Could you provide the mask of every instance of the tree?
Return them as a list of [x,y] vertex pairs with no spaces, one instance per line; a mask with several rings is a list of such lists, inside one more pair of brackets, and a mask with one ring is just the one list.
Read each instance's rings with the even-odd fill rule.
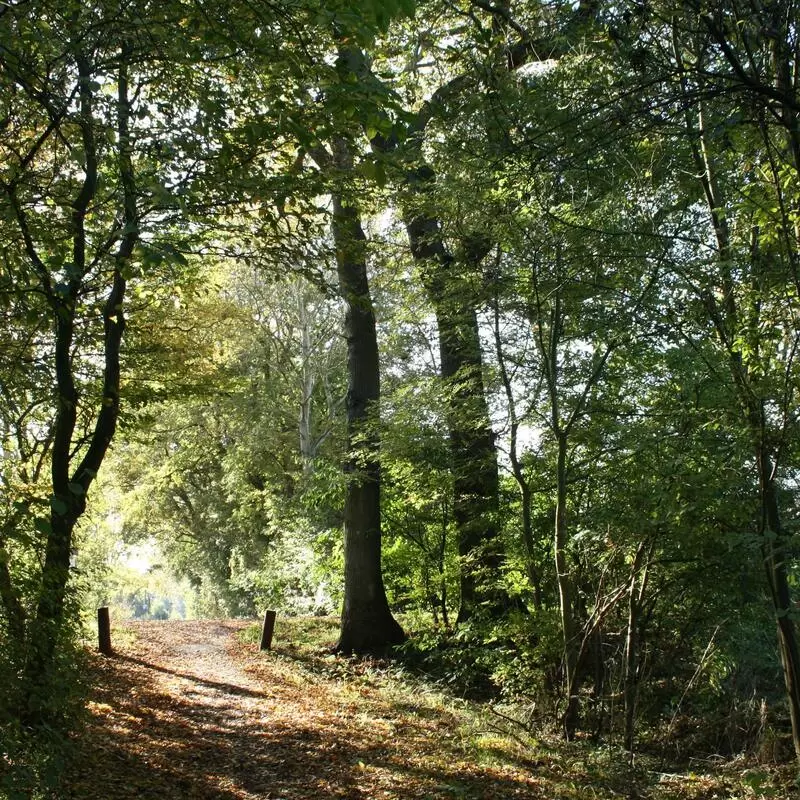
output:
[[[797,105],[788,87],[788,75],[795,64],[796,36],[789,4],[779,3],[772,10],[768,35],[752,22],[756,7],[733,3],[729,9],[721,4],[686,30],[675,20],[672,25],[675,67],[686,140],[699,182],[713,239],[712,255],[690,279],[726,359],[739,404],[738,422],[750,436],[758,481],[759,509],[758,533],[775,614],[796,755],[800,760],[800,647],[794,618],[788,566],[788,535],[780,516],[780,474],[796,432],[794,410],[796,378],[795,353],[800,342],[796,321],[800,254],[797,223],[797,181],[800,176],[800,140]],[[733,111],[727,103],[713,100],[721,78],[731,83],[734,96],[743,94],[753,118],[732,128],[725,142],[712,126],[725,126]],[[737,154],[746,149],[752,161],[742,166]]]
[[[512,605],[502,585],[503,555],[498,526],[499,486],[497,455],[484,385],[482,349],[477,314],[478,299],[475,290],[482,260],[490,249],[480,229],[455,232],[459,252],[454,253],[446,238],[451,232],[433,209],[440,208],[443,195],[436,193],[436,174],[424,155],[426,129],[433,118],[442,111],[441,97],[465,88],[464,76],[457,76],[418,109],[393,109],[385,104],[371,108],[363,116],[363,124],[377,158],[376,169],[385,177],[386,163],[398,174],[398,201],[411,253],[437,321],[440,371],[448,400],[447,424],[449,435],[454,498],[453,509],[461,565],[459,621],[464,622],[477,614],[498,619]],[[389,94],[376,77],[364,51],[350,51],[351,70],[364,84],[380,86],[383,94]],[[395,120],[390,117],[389,110],[395,110]]]
[[[31,516],[45,540],[44,557],[25,644],[25,680],[29,693],[26,714],[31,721],[42,722],[50,705],[46,687],[62,629],[74,527],[86,508],[86,499],[115,431],[120,407],[120,351],[125,322],[123,306],[141,226],[137,181],[140,177],[134,157],[131,70],[136,54],[124,23],[110,40],[103,25],[85,37],[80,13],[68,21],[45,4],[34,19],[26,8],[5,9],[1,19],[5,42],[17,42],[28,50],[4,49],[0,63],[5,93],[2,192],[2,214],[16,236],[6,244],[5,268],[16,282],[12,303],[28,294],[40,295],[50,326],[35,347],[52,365],[53,383],[43,430],[50,470],[49,514],[44,515],[33,498],[21,498],[20,512]],[[9,559],[3,559],[3,602],[17,638],[28,621],[24,608],[10,581]],[[50,22],[60,30],[59,37],[44,37],[40,26]],[[16,536],[23,520],[18,517],[4,538]],[[116,87],[112,96],[102,92],[103,83]]]
[[[343,653],[381,653],[404,641],[404,633],[391,614],[386,597],[381,568],[380,466],[378,455],[379,441],[375,423],[380,397],[380,376],[375,318],[367,278],[367,246],[356,203],[347,182],[353,171],[351,145],[345,137],[334,138],[332,153],[318,151],[315,156],[321,168],[335,170],[332,197],[332,229],[340,291],[346,305],[345,334],[347,345],[348,388],[346,401],[348,454],[345,469],[347,481],[344,515],[345,580],[341,630],[336,650]],[[346,54],[339,53],[338,67],[346,72]]]
[[[59,649],[69,582],[74,529],[86,508],[88,492],[104,459],[120,419],[124,333],[129,296],[143,274],[161,271],[162,281],[169,281],[188,264],[179,248],[192,231],[178,230],[188,207],[195,206],[219,147],[208,128],[187,126],[187,120],[225,112],[214,104],[200,108],[197,101],[208,81],[205,73],[176,91],[165,75],[174,68],[186,75],[185,63],[169,49],[176,9],[166,6],[143,15],[136,8],[59,6],[44,1],[3,8],[0,77],[4,91],[0,213],[6,224],[3,243],[3,287],[14,341],[52,382],[33,396],[14,370],[4,371],[13,384],[3,418],[18,442],[14,451],[2,450],[14,463],[16,496],[0,537],[0,594],[6,619],[20,641],[32,719],[45,717],[48,700],[44,687]],[[187,57],[201,61],[210,53],[195,39]],[[42,567],[35,581],[21,577],[35,565],[39,555]],[[209,33],[214,61],[225,45]],[[42,478],[49,468],[49,486]]]

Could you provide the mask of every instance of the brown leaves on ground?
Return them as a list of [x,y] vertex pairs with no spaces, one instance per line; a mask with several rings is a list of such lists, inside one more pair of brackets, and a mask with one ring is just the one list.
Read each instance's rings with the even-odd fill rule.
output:
[[244,623],[228,621],[130,623],[132,643],[117,647],[115,658],[97,660],[97,684],[90,706],[90,722],[80,738],[78,758],[66,780],[65,800],[152,798],[228,800],[318,798],[546,798],[534,775],[505,768],[475,768],[459,750],[453,721],[446,712],[441,715],[394,704],[366,686],[352,687],[334,678],[316,677],[240,642],[234,634]]
[[124,636],[116,632],[116,657],[95,659],[95,687],[89,708],[90,719],[77,744],[77,757],[65,780],[64,800],[125,800],[134,798],[184,800],[309,800],[313,798],[347,798],[351,800],[466,798],[478,799],[626,797],[731,797],[721,782],[711,781],[693,792],[631,782],[620,776],[610,786],[604,773],[552,750],[536,761],[520,747],[515,758],[494,757],[491,738],[478,750],[461,713],[441,703],[434,694],[369,677],[369,670],[333,669],[310,668],[285,654],[260,653],[235,634],[248,623],[233,621],[128,622]]

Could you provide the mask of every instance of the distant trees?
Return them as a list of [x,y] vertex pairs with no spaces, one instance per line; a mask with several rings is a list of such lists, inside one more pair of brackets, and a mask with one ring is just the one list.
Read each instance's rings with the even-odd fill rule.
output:
[[[113,482],[123,490],[123,533],[131,542],[155,538],[171,568],[195,585],[204,608],[217,597],[217,614],[253,614],[271,595],[263,577],[273,565],[272,578],[292,572],[297,592],[308,592],[308,576],[270,555],[290,529],[296,532],[295,545],[303,542],[312,550],[314,526],[323,531],[339,523],[342,514],[333,508],[342,491],[335,478],[335,457],[343,440],[344,359],[339,302],[298,276],[276,285],[257,270],[230,267],[204,278],[216,287],[215,293],[183,291],[180,307],[159,307],[156,328],[151,313],[140,314],[129,344],[134,352],[157,354],[164,367],[148,390],[158,393],[137,413],[136,436],[128,437],[112,457]],[[315,512],[316,496],[334,497],[323,511]],[[149,379],[136,372],[129,377],[134,384]],[[309,525],[297,525],[301,513],[310,519]],[[164,346],[176,357],[168,359]]]

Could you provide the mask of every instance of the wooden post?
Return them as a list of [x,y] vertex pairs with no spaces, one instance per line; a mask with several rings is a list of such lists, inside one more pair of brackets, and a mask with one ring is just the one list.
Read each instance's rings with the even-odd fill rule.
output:
[[111,635],[109,609],[108,607],[102,607],[97,609],[99,648],[100,652],[107,656],[113,655],[111,640]]
[[265,614],[262,631],[260,646],[260,650],[270,650],[273,636],[276,614],[275,610],[267,610]]

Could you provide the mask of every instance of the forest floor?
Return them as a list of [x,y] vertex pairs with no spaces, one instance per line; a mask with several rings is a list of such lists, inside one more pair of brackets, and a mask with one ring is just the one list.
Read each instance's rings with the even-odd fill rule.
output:
[[65,800],[126,800],[130,798],[188,800],[266,800],[461,798],[483,799],[522,798],[618,798],[677,799],[794,797],[780,773],[742,764],[687,771],[630,765],[624,751],[581,743],[568,744],[509,735],[483,711],[374,662],[357,662],[311,652],[300,643],[281,642],[280,619],[273,651],[261,654],[241,631],[252,623],[236,621],[132,622],[114,630],[115,657],[92,658],[92,693],[87,724],[76,741],[75,756],[60,796]]

